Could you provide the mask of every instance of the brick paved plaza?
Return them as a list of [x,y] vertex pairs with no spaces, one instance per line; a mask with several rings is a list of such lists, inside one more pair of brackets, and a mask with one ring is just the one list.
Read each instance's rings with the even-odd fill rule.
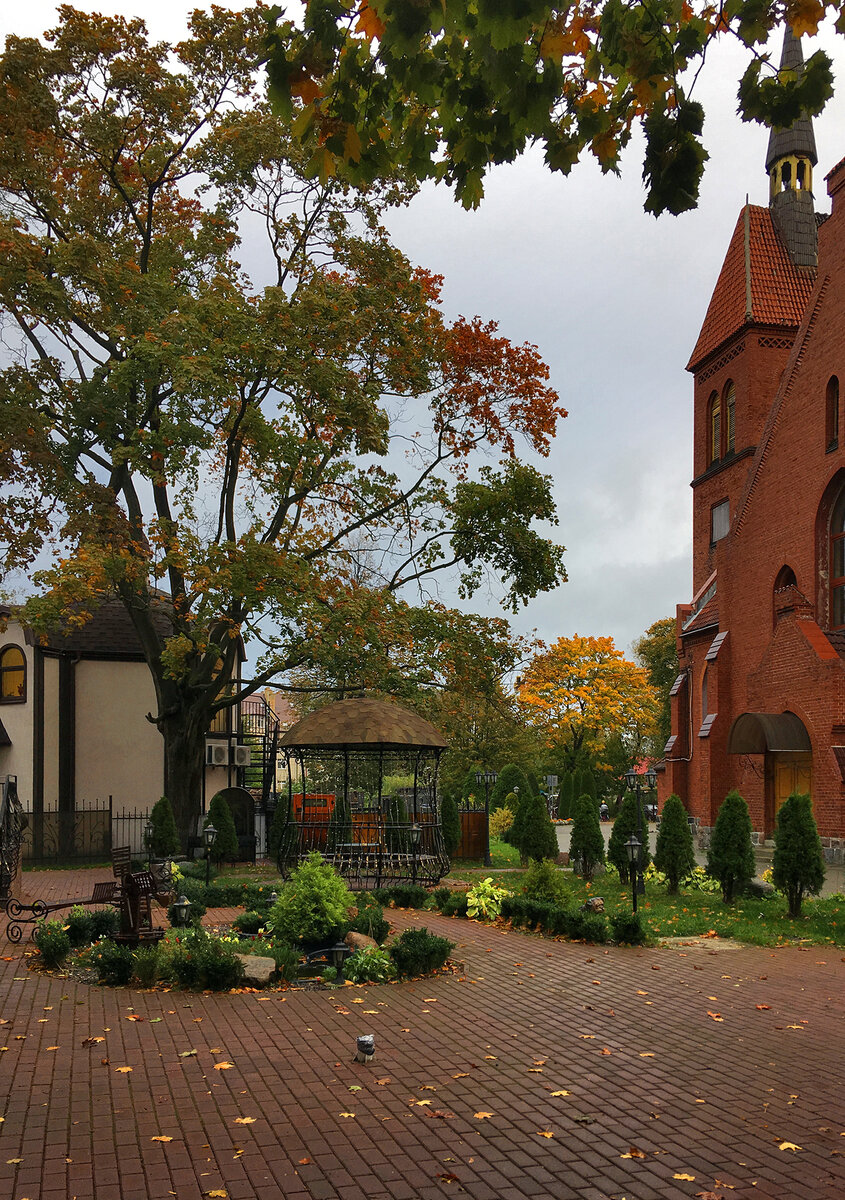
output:
[[[736,1200],[812,1200],[845,1195],[845,1106],[840,1067],[845,1040],[845,967],[840,950],[728,948],[708,942],[642,951],[561,943],[424,913],[390,913],[397,927],[419,922],[456,940],[457,973],[418,982],[366,988],[211,995],[93,987],[29,971],[19,949],[0,942],[10,960],[0,962],[0,1092],[0,1197],[12,1200],[119,1200],[281,1197],[321,1200],[412,1200],[467,1195],[475,1199],[648,1200],[713,1194]],[[367,1067],[352,1062],[357,1033],[375,1032],[377,1057]],[[79,896],[103,873],[75,872]]]

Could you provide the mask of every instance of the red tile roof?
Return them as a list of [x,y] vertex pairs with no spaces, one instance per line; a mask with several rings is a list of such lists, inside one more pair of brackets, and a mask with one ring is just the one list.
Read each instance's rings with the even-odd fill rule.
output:
[[696,344],[686,369],[691,370],[747,324],[798,328],[815,280],[815,268],[796,268],[777,233],[768,208],[748,205],[748,260],[751,306],[749,315],[746,283],[745,208],[740,214]]
[[719,618],[717,598],[713,596],[689,622],[682,627],[681,638],[711,627],[718,626]]

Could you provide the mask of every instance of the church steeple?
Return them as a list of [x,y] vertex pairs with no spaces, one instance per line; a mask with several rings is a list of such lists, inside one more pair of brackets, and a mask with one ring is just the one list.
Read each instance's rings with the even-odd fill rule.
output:
[[[812,168],[818,163],[812,121],[802,115],[788,129],[771,129],[765,166],[770,178],[770,208],[774,222],[796,266],[815,267],[817,263],[817,228],[812,189]],[[803,54],[800,41],[788,25],[785,30],[780,69],[800,73],[803,68]]]

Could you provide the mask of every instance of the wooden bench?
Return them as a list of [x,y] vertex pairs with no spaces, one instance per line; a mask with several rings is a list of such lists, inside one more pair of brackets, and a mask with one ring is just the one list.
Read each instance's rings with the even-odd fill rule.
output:
[[22,939],[25,926],[31,925],[30,936],[34,933],[35,925],[38,920],[48,918],[51,913],[76,906],[104,905],[117,903],[119,896],[119,886],[116,881],[110,880],[95,884],[90,898],[84,899],[77,898],[51,902],[37,899],[30,905],[24,904],[15,897],[9,899],[5,906],[5,914],[9,921],[6,931],[8,942],[19,943]]

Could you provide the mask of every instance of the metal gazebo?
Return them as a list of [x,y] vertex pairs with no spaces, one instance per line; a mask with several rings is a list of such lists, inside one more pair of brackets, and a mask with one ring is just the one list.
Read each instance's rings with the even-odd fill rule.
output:
[[286,821],[279,837],[278,865],[283,876],[312,851],[319,851],[353,887],[361,889],[408,881],[432,887],[450,868],[443,840],[437,792],[438,761],[448,742],[428,721],[392,702],[362,698],[337,701],[309,714],[284,734],[279,745],[287,766],[288,792],[279,802],[286,805]]

